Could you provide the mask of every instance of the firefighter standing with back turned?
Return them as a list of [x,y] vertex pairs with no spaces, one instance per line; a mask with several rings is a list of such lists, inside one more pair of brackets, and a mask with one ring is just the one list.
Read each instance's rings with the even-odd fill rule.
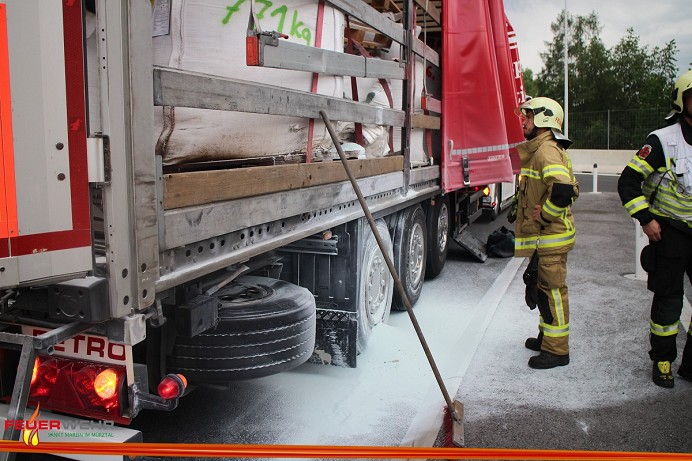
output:
[[538,338],[527,338],[525,347],[541,353],[530,358],[528,365],[536,369],[546,369],[567,365],[569,361],[569,306],[566,279],[567,254],[574,247],[576,236],[571,206],[578,195],[578,184],[573,174],[571,162],[566,150],[572,143],[562,132],[563,110],[557,102],[545,97],[536,97],[525,102],[514,111],[520,116],[527,142],[517,145],[521,162],[521,172],[516,221],[515,257],[530,257],[537,248],[538,255],[538,286],[536,303],[540,313]]
[[[624,169],[618,182],[618,191],[623,204],[630,215],[638,220],[650,243],[642,252],[641,257],[642,266],[648,273],[647,288],[654,293],[650,317],[650,357],[653,362],[652,378],[654,383],[665,388],[674,388],[674,378],[670,367],[677,356],[676,340],[683,304],[685,272],[692,281],[692,71],[688,71],[676,81],[672,95],[673,110],[666,118],[673,124],[650,133],[642,147]],[[678,373],[683,379],[692,380],[692,328],[690,328]]]

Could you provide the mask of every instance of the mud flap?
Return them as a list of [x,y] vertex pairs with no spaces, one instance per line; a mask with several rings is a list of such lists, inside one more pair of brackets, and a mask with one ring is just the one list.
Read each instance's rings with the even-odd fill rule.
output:
[[355,313],[336,310],[317,308],[317,328],[315,344],[315,350],[308,362],[351,368],[356,368],[357,358],[357,345],[358,325]]
[[455,235],[454,240],[473,255],[477,259],[481,262],[485,262],[488,258],[485,247],[486,247],[485,243],[473,236],[469,230],[466,228]]

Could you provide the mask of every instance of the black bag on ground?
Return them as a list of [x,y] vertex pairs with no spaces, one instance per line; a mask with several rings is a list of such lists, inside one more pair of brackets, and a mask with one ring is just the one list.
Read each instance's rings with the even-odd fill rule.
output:
[[527,306],[531,309],[535,309],[538,304],[538,268],[539,258],[537,249],[535,249],[523,274],[523,279],[526,286],[525,295],[525,299]]
[[514,256],[514,240],[515,236],[514,232],[503,226],[500,228],[495,230],[488,236],[486,246],[486,253],[491,257],[506,258]]

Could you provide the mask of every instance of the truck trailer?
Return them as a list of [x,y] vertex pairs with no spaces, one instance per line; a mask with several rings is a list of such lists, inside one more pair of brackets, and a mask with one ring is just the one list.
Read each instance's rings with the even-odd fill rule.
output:
[[[524,137],[513,109],[525,99],[516,39],[499,0],[0,0],[0,380],[5,439],[37,444],[42,433],[13,422],[67,418],[125,426],[142,410],[173,411],[181,398],[197,389],[284,372],[309,361],[352,368],[379,323],[386,322],[391,309],[406,310],[334,146],[344,151],[411,304],[415,305],[426,280],[442,272],[450,245],[456,241],[483,262],[484,246],[468,230],[482,211],[483,190],[491,184],[511,181],[516,171],[515,147]],[[329,136],[327,124],[332,124],[337,137]]]

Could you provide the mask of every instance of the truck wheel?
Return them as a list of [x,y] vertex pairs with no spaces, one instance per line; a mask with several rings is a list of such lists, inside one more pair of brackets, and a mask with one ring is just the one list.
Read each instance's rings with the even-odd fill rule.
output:
[[[375,326],[387,320],[391,309],[394,286],[393,278],[390,273],[385,260],[370,227],[366,226],[364,232],[362,266],[360,273],[358,312],[358,329],[357,352],[361,353],[365,348]],[[390,258],[393,258],[392,242],[386,223],[379,218],[376,222],[378,232],[385,246]]]
[[[415,305],[421,294],[426,269],[427,235],[425,213],[421,205],[415,205],[399,212],[394,233],[394,264],[411,306]],[[404,301],[397,290],[394,295],[393,309],[400,311],[406,311]]]
[[445,196],[436,197],[434,203],[430,208],[427,221],[428,231],[428,248],[426,270],[426,277],[433,278],[441,273],[446,262],[449,243],[450,223],[449,198],[446,194]]
[[314,297],[307,289],[279,280],[262,277],[242,276],[214,295],[218,299],[219,319],[217,326],[191,338],[177,337],[167,365],[168,371],[183,374],[192,384],[221,383],[235,380],[261,377],[292,369],[306,362],[311,356],[314,349],[316,328],[316,305]]

